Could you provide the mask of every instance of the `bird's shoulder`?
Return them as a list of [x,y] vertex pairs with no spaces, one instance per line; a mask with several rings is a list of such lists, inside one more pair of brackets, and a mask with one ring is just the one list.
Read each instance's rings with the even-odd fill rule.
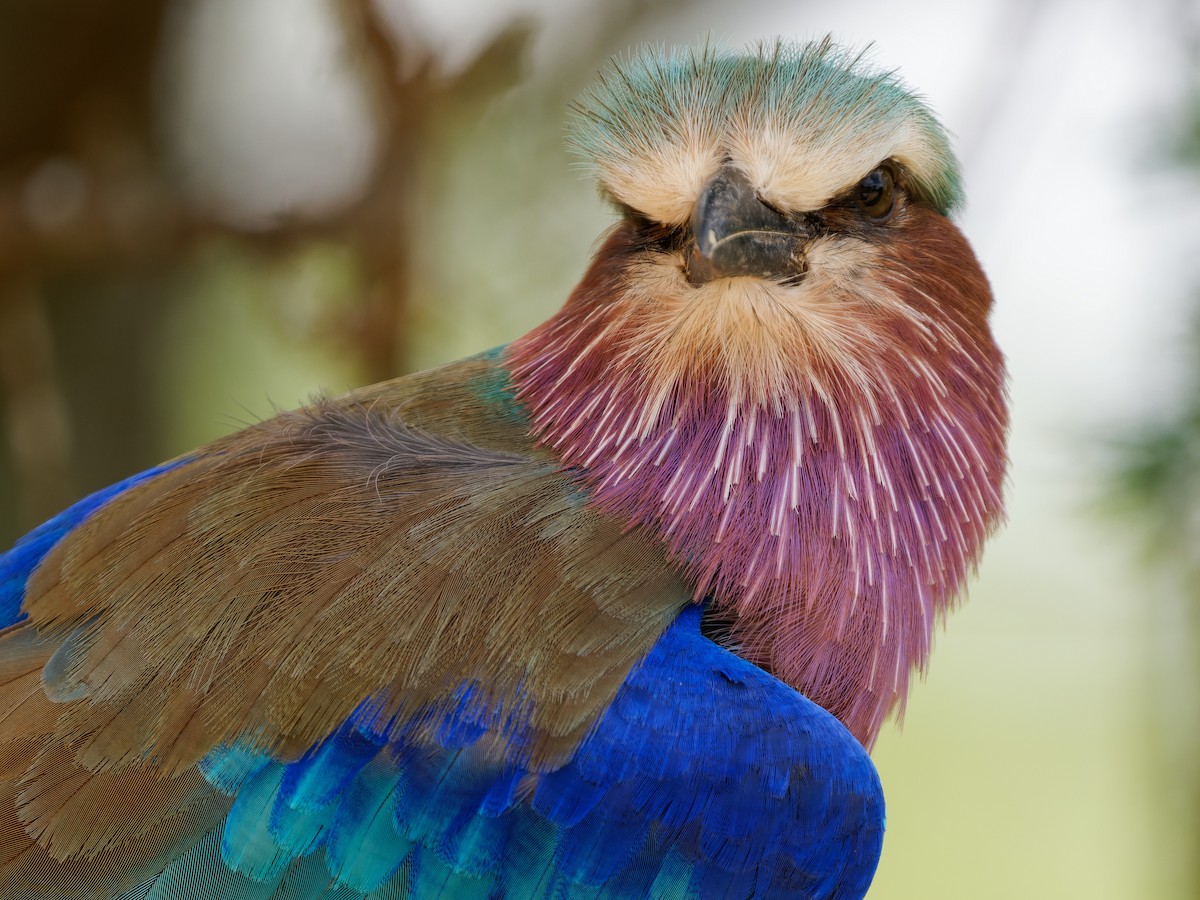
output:
[[531,433],[528,413],[517,397],[507,362],[507,346],[501,346],[448,364],[357,389],[335,399],[337,405],[376,411],[419,431],[502,453],[513,453],[541,461],[553,462],[557,459],[551,452],[539,447]]

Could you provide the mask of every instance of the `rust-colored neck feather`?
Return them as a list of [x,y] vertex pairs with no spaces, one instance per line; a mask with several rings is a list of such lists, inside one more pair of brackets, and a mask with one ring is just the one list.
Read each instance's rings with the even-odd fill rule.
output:
[[538,437],[586,475],[597,504],[625,521],[653,528],[694,584],[697,601],[706,597],[733,622],[731,638],[741,652],[837,715],[864,744],[871,746],[886,715],[904,700],[909,677],[928,660],[934,622],[951,604],[1002,514],[1001,485],[1006,465],[1003,362],[987,330],[990,290],[967,243],[953,225],[935,212],[911,207],[895,228],[895,240],[875,246],[831,242],[808,253],[813,266],[803,285],[786,287],[750,279],[724,279],[698,290],[685,283],[672,260],[644,251],[630,225],[617,227],[562,311],[509,348],[518,397],[529,407]]

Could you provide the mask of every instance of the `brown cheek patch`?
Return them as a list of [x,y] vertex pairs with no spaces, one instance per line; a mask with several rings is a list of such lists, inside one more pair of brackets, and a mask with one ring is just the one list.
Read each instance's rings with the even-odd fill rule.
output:
[[[936,315],[939,310],[948,311],[979,345],[997,355],[988,325],[988,317],[993,301],[990,285],[971,246],[958,228],[944,216],[922,205],[910,203],[905,210],[901,222],[889,230],[888,239],[880,245],[881,264],[878,273],[917,310]],[[927,288],[923,294],[912,291],[912,281],[890,278],[892,272],[918,272]]]

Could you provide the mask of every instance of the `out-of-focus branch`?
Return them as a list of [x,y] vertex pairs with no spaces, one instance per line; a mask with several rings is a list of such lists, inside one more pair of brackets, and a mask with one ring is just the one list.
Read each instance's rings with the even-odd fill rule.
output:
[[370,381],[392,377],[412,368],[404,357],[404,329],[411,312],[413,230],[421,223],[420,188],[436,119],[461,107],[465,94],[482,86],[489,96],[495,96],[514,84],[520,73],[519,64],[533,30],[521,24],[500,33],[463,72],[452,78],[437,73],[435,58],[414,39],[402,40],[390,31],[373,0],[339,0],[352,57],[360,62],[362,75],[375,102],[379,155],[375,172],[357,202],[323,226],[326,230],[350,237],[360,257],[367,292],[346,332]]
[[366,293],[359,303],[354,319],[345,326],[346,342],[355,348],[366,377],[373,381],[395,376],[408,368],[401,356],[401,335],[411,302],[410,230],[416,217],[414,184],[420,176],[421,151],[433,89],[428,58],[405,67],[400,44],[389,33],[371,0],[342,0],[339,4],[352,57],[359,61],[360,71],[374,103],[379,150],[377,168],[357,202],[327,225],[332,231],[348,236],[359,254]]

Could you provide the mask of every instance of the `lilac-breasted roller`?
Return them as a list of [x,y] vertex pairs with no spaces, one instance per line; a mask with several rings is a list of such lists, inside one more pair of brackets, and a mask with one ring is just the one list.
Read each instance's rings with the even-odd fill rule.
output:
[[867,749],[929,655],[931,637],[1001,516],[1007,421],[1003,364],[989,331],[990,286],[950,214],[960,201],[960,177],[943,128],[900,83],[827,44],[649,52],[614,65],[579,103],[573,139],[620,216],[563,309],[522,338],[483,354],[281,414],[86,498],[28,535],[0,559],[0,897],[11,898],[306,900],[310,898],[859,898],[867,892],[881,848],[885,805]]

